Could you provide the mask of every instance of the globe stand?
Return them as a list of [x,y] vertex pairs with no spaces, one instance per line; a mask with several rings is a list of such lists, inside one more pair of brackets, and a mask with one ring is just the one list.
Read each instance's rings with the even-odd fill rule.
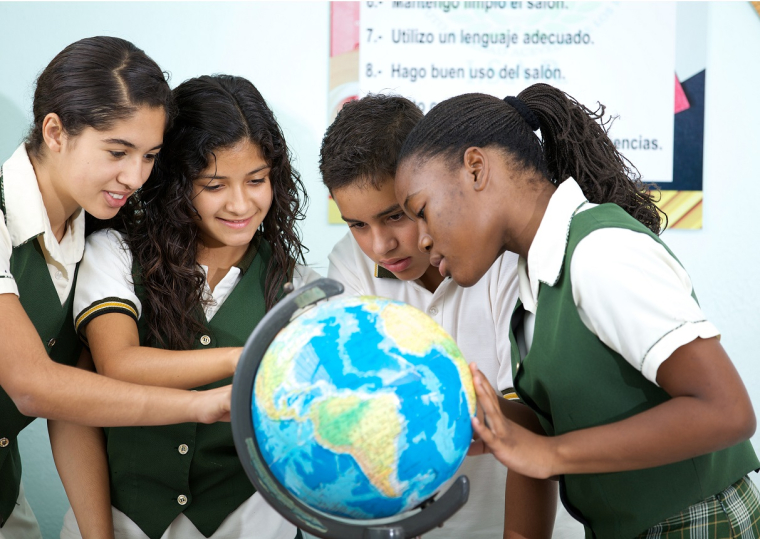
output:
[[270,471],[262,456],[253,430],[252,407],[255,376],[266,351],[277,334],[289,323],[296,312],[343,292],[343,285],[331,279],[322,278],[294,291],[291,286],[286,285],[286,292],[291,292],[267,313],[248,339],[242,353],[233,380],[231,416],[231,425],[236,449],[244,470],[256,489],[275,510],[300,529],[318,537],[329,539],[404,539],[418,536],[440,526],[466,503],[469,493],[469,479],[465,476],[458,477],[450,488],[437,500],[429,500],[423,503],[419,512],[396,521],[373,524],[371,520],[352,523],[346,520],[340,520],[317,511],[300,501],[282,486]]

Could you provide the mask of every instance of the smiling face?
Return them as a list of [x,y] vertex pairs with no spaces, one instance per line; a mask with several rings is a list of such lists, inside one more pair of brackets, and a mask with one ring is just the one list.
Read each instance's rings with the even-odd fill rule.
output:
[[449,276],[461,286],[472,286],[485,274],[496,259],[505,250],[503,225],[505,209],[500,191],[494,181],[489,181],[489,173],[493,173],[493,166],[488,166],[486,154],[493,158],[497,156],[487,149],[479,151],[472,162],[467,162],[468,152],[463,166],[453,168],[441,157],[422,160],[412,158],[403,162],[396,173],[395,194],[407,214],[417,222],[419,235],[419,249],[429,253],[431,265],[437,266],[441,275]]
[[231,147],[215,151],[209,159],[209,166],[193,181],[193,204],[200,217],[198,224],[204,248],[226,251],[234,261],[242,257],[258,228],[264,219],[272,204],[273,195],[269,175],[271,168],[264,159],[259,147],[246,139]]
[[418,231],[415,223],[406,216],[396,200],[393,179],[390,178],[384,182],[379,190],[372,187],[356,184],[333,190],[332,195],[360,248],[372,261],[390,271],[400,280],[414,280],[422,278],[428,270],[435,274],[434,268],[431,268],[428,254],[419,250],[417,246]]
[[57,177],[61,179],[59,187],[62,200],[70,200],[98,219],[111,219],[126,202],[128,197],[146,181],[153,167],[156,156],[162,144],[166,118],[163,108],[141,107],[127,119],[116,121],[110,129],[102,131],[89,127],[84,128],[80,134],[70,137],[65,134],[61,137],[60,153],[57,162]]

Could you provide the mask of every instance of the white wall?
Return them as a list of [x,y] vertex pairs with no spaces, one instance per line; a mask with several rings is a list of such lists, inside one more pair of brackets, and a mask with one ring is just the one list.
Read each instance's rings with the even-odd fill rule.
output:
[[[317,167],[319,144],[327,123],[327,95],[329,8],[325,2],[177,3],[14,3],[0,2],[0,162],[4,161],[23,138],[31,118],[31,100],[34,78],[57,52],[72,41],[91,35],[114,35],[132,40],[172,74],[172,87],[190,77],[209,73],[224,72],[248,77],[261,90],[280,121],[312,201],[303,229],[305,242],[312,249],[307,260],[325,274],[327,253],[346,228],[326,224],[325,190],[321,186]],[[760,76],[757,54],[760,49],[760,20],[748,2],[714,3],[710,7],[707,59],[704,229],[700,231],[669,231],[663,236],[690,272],[706,314],[723,332],[722,342],[747,384],[756,407],[760,411],[760,366],[754,338],[760,331],[760,319],[754,310],[760,305],[760,280],[754,277],[760,266],[760,222],[756,206],[760,198],[760,104],[757,100]],[[21,435],[26,490],[47,538],[57,537],[67,502],[53,466],[43,421],[37,421]],[[760,450],[760,436],[752,439]]]

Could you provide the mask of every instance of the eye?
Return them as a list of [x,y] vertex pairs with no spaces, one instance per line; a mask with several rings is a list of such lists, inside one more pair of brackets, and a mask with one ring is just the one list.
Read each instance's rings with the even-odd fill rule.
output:
[[424,221],[425,221],[425,207],[424,204],[416,214],[415,217]]
[[118,159],[126,156],[126,152],[122,151],[109,151],[109,152],[112,156],[113,157]]
[[349,225],[349,228],[360,230],[366,227],[366,224],[362,222],[356,222],[358,223],[353,223]]
[[218,184],[212,185],[208,184],[203,186],[203,190],[213,192],[220,190],[222,188],[222,184]]
[[266,183],[267,179],[266,176],[265,178],[255,179],[249,180],[249,183],[253,185],[259,185],[265,183]]
[[158,155],[158,153],[150,153],[144,155],[144,159],[148,161],[155,161]]
[[398,212],[400,213],[389,215],[387,218],[389,222],[397,222],[401,220],[406,215],[402,212]]

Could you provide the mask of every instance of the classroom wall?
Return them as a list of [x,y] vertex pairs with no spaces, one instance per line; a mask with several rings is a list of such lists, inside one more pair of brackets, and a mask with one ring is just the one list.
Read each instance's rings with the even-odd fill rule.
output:
[[[327,123],[327,96],[329,8],[327,2],[274,2],[238,3],[0,2],[0,163],[6,159],[23,138],[30,122],[33,80],[54,55],[70,42],[91,35],[115,35],[135,42],[171,73],[172,87],[190,77],[208,73],[225,72],[249,77],[265,96],[281,124],[312,200],[302,229],[306,245],[311,249],[306,260],[324,275],[327,256],[333,244],[345,233],[345,226],[326,225],[326,192],[321,185],[317,169],[319,144]],[[755,206],[760,198],[760,164],[756,158],[760,145],[760,105],[757,101],[760,73],[757,55],[760,50],[760,19],[747,1],[710,4],[707,51],[706,122],[704,177],[704,229],[699,231],[667,231],[663,237],[690,272],[706,314],[723,332],[722,342],[745,380],[756,407],[760,411],[760,370],[754,338],[760,330],[756,308],[760,301],[760,280],[754,277],[760,262],[760,224]],[[25,489],[47,539],[57,537],[68,504],[53,465],[44,422],[38,420],[21,434]],[[756,435],[752,440],[760,450],[760,437]]]

